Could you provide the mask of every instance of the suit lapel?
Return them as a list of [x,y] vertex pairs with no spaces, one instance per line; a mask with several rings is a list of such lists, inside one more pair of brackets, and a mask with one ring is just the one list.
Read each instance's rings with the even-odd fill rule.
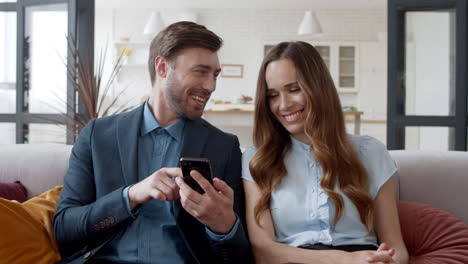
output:
[[[181,153],[181,157],[200,157],[204,149],[206,142],[208,138],[209,131],[207,126],[202,119],[192,120],[186,119],[184,131],[184,140],[182,149]],[[180,213],[181,205],[179,200],[174,203],[174,213],[176,220]]]
[[186,129],[184,129],[184,138],[183,147],[181,153],[181,157],[185,156],[186,157],[200,157],[202,153],[207,140],[208,134],[208,129],[206,124],[201,119],[195,120],[191,120],[187,119],[186,124]]
[[143,113],[143,106],[141,106],[136,109],[128,113],[123,115],[118,121],[117,128],[117,138],[118,146],[122,168],[124,179],[127,186],[134,183],[138,182],[138,137],[140,130]]
[[[187,119],[185,124],[184,133],[184,140],[182,149],[181,153],[181,157],[201,157],[202,154],[208,139],[209,131],[206,123],[201,119],[195,120],[191,120]],[[191,217],[187,218],[190,215],[186,212],[182,214],[182,207],[179,199],[173,202],[173,210],[175,218],[178,223],[177,227],[179,228],[180,233],[182,237],[193,257],[196,263],[200,263],[199,257],[196,253],[194,248],[187,239],[186,235],[189,233],[189,235],[198,235],[198,233],[194,233],[194,230],[187,230],[187,226],[191,227],[190,226],[192,222]],[[185,218],[181,217],[185,215]]]

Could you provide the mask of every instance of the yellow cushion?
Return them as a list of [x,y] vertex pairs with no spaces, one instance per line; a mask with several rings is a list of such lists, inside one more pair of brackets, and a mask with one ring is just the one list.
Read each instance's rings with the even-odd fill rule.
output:
[[58,186],[46,192],[23,203],[12,200],[0,198],[0,259],[2,263],[35,263],[39,264],[46,263],[53,263],[61,259],[56,242],[53,235],[52,220],[59,198],[62,186]]

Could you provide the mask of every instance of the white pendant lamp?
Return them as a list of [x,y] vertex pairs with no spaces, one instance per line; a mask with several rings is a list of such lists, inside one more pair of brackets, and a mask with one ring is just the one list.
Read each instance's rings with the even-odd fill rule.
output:
[[152,38],[160,32],[165,27],[159,12],[155,12],[153,11],[150,16],[144,28],[143,33],[146,37]]
[[322,29],[320,24],[314,12],[308,11],[306,11],[303,19],[299,27],[298,31],[298,35],[321,35],[322,33]]

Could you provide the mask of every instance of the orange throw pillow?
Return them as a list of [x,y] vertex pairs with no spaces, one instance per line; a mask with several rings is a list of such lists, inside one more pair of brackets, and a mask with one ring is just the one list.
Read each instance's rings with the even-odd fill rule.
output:
[[60,195],[61,186],[58,186],[53,189],[46,192],[23,203],[12,200],[0,198],[0,258],[2,263],[30,263],[45,264],[54,263],[60,260],[60,256],[56,242],[53,235],[53,230],[52,221]]

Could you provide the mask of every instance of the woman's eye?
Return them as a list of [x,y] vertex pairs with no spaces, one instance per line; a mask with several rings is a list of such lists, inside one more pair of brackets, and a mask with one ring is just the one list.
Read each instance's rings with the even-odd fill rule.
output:
[[269,94],[268,93],[267,98],[273,98],[279,96],[275,94]]

